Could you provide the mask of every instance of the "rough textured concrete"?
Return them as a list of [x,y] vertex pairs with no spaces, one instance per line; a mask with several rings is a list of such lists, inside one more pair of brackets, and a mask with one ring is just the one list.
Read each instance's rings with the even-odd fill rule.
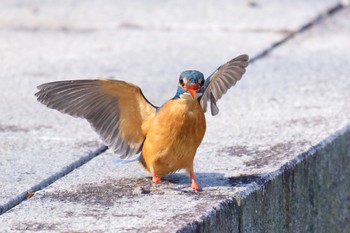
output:
[[263,186],[241,199],[239,210],[240,228],[242,232],[347,232],[350,226],[350,204],[349,200],[350,196],[349,190],[350,184],[348,177],[350,177],[350,127],[346,127],[318,145],[289,162],[276,172],[263,179],[257,181],[264,182]]
[[[346,52],[350,49],[348,38],[350,25],[347,19],[350,9],[345,9],[284,44],[264,58],[250,66],[244,79],[219,102],[220,116],[208,118],[208,129],[203,143],[196,154],[195,169],[203,191],[197,194],[189,193],[189,180],[182,172],[167,177],[158,185],[151,185],[149,176],[136,164],[117,166],[111,162],[116,156],[107,152],[37,193],[30,199],[0,216],[1,230],[5,232],[38,231],[63,232],[83,231],[88,232],[172,232],[176,231],[221,232],[274,232],[311,230],[329,232],[329,228],[339,233],[348,228],[349,185],[345,168],[349,166],[348,128],[350,111],[349,98],[349,60]],[[72,30],[90,25],[76,17],[84,13],[82,19],[94,14],[92,8],[70,7],[81,13],[69,15],[64,4],[55,11],[48,4],[38,8],[35,1],[12,6],[15,12],[21,7],[24,19],[32,19],[28,12],[50,12],[51,21],[42,16],[23,22],[9,13],[0,33],[14,38],[1,47],[7,53],[5,77],[11,75],[13,80],[1,78],[6,85],[1,87],[8,100],[2,99],[1,106],[7,109],[0,117],[3,130],[1,136],[1,169],[6,169],[6,176],[0,176],[5,188],[1,196],[4,201],[67,164],[98,145],[97,138],[85,123],[44,108],[31,99],[34,85],[45,81],[75,77],[115,75],[140,85],[152,102],[159,104],[173,95],[177,75],[184,69],[194,67],[208,74],[220,64],[235,54],[247,51],[253,56],[284,36],[285,29],[294,30],[333,4],[332,1],[296,3],[301,9],[291,15],[288,6],[262,2],[256,7],[242,6],[229,8],[219,15],[230,22],[234,20],[228,12],[234,11],[239,23],[230,25],[230,30],[221,30],[227,26],[224,19],[217,21],[211,32],[207,23],[196,22],[195,14],[183,30],[157,10],[155,14],[160,20],[139,18],[131,14],[123,17],[136,17],[128,24],[110,22],[108,6],[102,7],[101,19],[90,24],[98,30]],[[156,85],[165,86],[164,92],[154,92],[154,76],[164,76]],[[275,19],[266,17],[268,11],[280,16],[282,11],[287,13],[276,24]],[[14,64],[28,64],[22,61],[34,61],[29,65],[14,69]],[[28,35],[34,35],[38,42],[28,41]],[[14,185],[11,177],[23,178]],[[175,16],[180,13],[175,6],[171,6]],[[134,21],[142,22],[143,27],[136,27]],[[216,5],[208,3],[213,14]],[[34,53],[24,50],[34,47]],[[61,17],[68,18],[67,22],[60,21]],[[114,35],[114,25],[119,25]],[[17,174],[29,170],[29,174]],[[273,32],[264,30],[273,27]],[[171,81],[174,85],[163,85]]]
[[[7,175],[0,177],[1,188],[0,203],[4,203],[17,194],[26,190],[55,172],[98,146],[98,138],[90,129],[87,123],[44,108],[33,97],[35,86],[44,82],[63,79],[107,77],[113,76],[140,85],[143,91],[150,101],[158,105],[172,97],[179,73],[183,70],[193,68],[200,69],[208,75],[221,64],[236,55],[242,53],[254,54],[285,36],[286,31],[295,31],[306,21],[310,20],[325,9],[332,5],[336,1],[325,1],[311,9],[312,2],[305,3],[301,1],[294,4],[302,8],[297,15],[288,15],[277,24],[266,16],[266,12],[275,13],[285,11],[288,6],[278,3],[272,4],[268,2],[259,4],[259,8],[252,7],[245,3],[217,5],[213,2],[207,2],[206,7],[195,11],[190,7],[184,7],[185,2],[164,4],[157,1],[143,5],[139,8],[133,3],[109,1],[103,4],[99,1],[65,1],[45,3],[34,1],[1,1],[1,14],[0,47],[2,55],[1,82],[0,91],[5,98],[1,98],[0,132],[1,154],[3,158],[0,164],[0,168]],[[164,77],[154,83],[154,76]],[[152,17],[147,16],[153,6]],[[209,16],[199,21],[204,13]],[[162,86],[162,91],[153,91]],[[192,7],[198,7],[194,1]],[[163,12],[169,12],[166,18]],[[245,25],[248,30],[241,30]]]
[[224,201],[213,211],[183,228],[180,232],[348,232],[350,221],[349,183],[348,178],[350,174],[348,167],[350,166],[350,127],[346,127],[290,161],[274,172],[259,176],[255,175],[243,177],[232,177],[230,181],[234,185],[248,184],[250,187],[243,191]]
[[[176,18],[182,18],[186,15],[192,15],[193,11],[188,8],[181,14],[182,5],[174,6],[165,5],[160,8],[158,0],[149,5],[144,3],[135,15],[135,3],[109,1],[102,4],[98,1],[81,2],[71,1],[52,2],[46,4],[36,1],[1,1],[0,45],[1,53],[1,94],[7,98],[1,98],[0,132],[1,154],[3,158],[0,164],[1,170],[8,175],[0,177],[1,188],[0,203],[4,203],[17,194],[22,192],[99,145],[98,138],[91,130],[86,122],[62,115],[53,111],[49,112],[33,98],[36,86],[44,82],[63,79],[107,77],[113,76],[140,85],[146,96],[156,105],[160,105],[175,93],[174,89],[179,74],[183,69],[200,68],[208,74],[234,55],[246,52],[253,53],[282,37],[283,33],[260,33],[248,32],[244,34],[251,38],[259,38],[259,40],[243,49],[243,45],[247,37],[241,35],[240,31],[220,30],[208,34],[206,26],[190,21],[185,25],[196,25],[199,29],[194,33],[189,33],[189,29],[172,28],[173,23],[159,19],[170,6],[179,16],[168,14]],[[157,22],[150,22],[149,9],[152,5],[155,10],[154,18]],[[310,10],[305,12],[302,17],[313,18],[317,12]],[[169,30],[151,29],[159,24],[163,27],[170,27]],[[148,23],[146,28],[131,26],[139,23]],[[228,44],[224,52],[220,52],[223,44]],[[155,85],[153,76],[161,77]],[[208,48],[216,48],[218,52],[212,53]],[[162,91],[153,91],[162,86]],[[221,26],[220,21],[214,25]],[[199,17],[202,12],[196,11]],[[44,164],[40,161],[50,161]],[[226,17],[230,17],[227,11]],[[209,36],[215,33],[215,37]],[[187,35],[180,38],[182,34]]]

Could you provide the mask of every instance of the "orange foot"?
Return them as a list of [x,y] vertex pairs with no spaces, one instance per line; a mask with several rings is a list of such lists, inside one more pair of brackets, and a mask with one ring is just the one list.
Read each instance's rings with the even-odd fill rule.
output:
[[197,192],[200,190],[199,186],[196,181],[195,179],[195,175],[192,173],[191,175],[190,173],[191,181],[191,187],[192,191]]
[[155,172],[152,172],[152,181],[155,183],[159,183],[161,180],[156,174]]

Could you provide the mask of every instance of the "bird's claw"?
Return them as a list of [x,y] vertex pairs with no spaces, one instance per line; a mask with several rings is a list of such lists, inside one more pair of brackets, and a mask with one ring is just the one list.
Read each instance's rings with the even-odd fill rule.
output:
[[193,192],[198,192],[200,190],[199,186],[194,179],[193,181],[192,179],[191,188]]
[[156,174],[153,170],[152,175],[152,182],[155,183],[159,183],[161,180]]
[[152,182],[154,183],[158,183],[162,180],[158,177],[154,176],[153,178],[152,176]]

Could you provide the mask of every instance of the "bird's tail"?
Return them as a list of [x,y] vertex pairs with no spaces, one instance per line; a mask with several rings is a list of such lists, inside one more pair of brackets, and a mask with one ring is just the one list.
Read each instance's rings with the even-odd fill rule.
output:
[[140,152],[137,156],[137,157],[130,159],[121,159],[113,160],[114,163],[118,165],[121,164],[125,164],[132,163],[138,161],[140,161],[141,157],[141,153]]

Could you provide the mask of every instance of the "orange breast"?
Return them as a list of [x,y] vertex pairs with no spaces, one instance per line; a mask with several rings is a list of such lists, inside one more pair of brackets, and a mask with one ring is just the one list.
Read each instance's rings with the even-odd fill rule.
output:
[[204,136],[206,125],[204,114],[202,109],[197,101],[180,99],[170,100],[159,110],[149,127],[143,147],[141,160],[146,169],[151,172],[154,171],[159,177],[181,169],[191,170],[193,165],[193,161],[196,151]]

